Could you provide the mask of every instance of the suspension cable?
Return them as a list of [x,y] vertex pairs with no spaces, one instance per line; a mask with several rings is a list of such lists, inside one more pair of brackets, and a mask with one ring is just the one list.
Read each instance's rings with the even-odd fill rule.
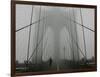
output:
[[[84,27],[82,26],[83,34],[83,39],[84,43],[85,55],[86,61],[87,59],[86,48],[85,36]],[[80,11],[81,21],[82,25],[83,25],[83,20],[81,8],[80,7]]]
[[[27,62],[28,64],[29,53],[30,45],[31,33],[31,26],[30,26],[29,31],[29,35],[28,44],[27,57]],[[30,25],[32,23],[33,10],[33,4],[32,6],[32,10],[31,14]]]

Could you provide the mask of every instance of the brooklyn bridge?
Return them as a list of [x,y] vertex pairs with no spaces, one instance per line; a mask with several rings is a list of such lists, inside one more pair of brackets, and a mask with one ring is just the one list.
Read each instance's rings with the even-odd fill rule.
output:
[[16,72],[31,72],[42,71],[57,70],[55,71],[63,70],[74,69],[78,69],[83,68],[81,69],[88,68],[93,68],[93,67],[95,64],[95,56],[94,49],[95,51],[94,42],[95,44],[94,37],[95,28],[94,25],[94,9],[88,8],[84,8],[64,7],[48,6],[30,5],[26,5],[16,4],[16,48]]

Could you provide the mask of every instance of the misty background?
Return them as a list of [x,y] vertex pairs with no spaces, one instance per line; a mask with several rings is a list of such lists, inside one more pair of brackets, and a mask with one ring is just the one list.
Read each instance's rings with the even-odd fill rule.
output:
[[[27,58],[34,63],[38,63],[42,61],[45,62],[49,60],[51,57],[54,62],[58,62],[61,60],[80,60],[85,57],[86,59],[90,59],[95,56],[94,51],[94,30],[95,32],[94,25],[94,9],[85,8],[81,8],[63,7],[46,6],[32,5],[26,5],[16,4],[16,61],[17,59],[19,63],[23,63]],[[28,25],[32,24],[31,25],[31,26]],[[84,24],[84,28],[83,26]],[[33,53],[34,51],[34,55]]]

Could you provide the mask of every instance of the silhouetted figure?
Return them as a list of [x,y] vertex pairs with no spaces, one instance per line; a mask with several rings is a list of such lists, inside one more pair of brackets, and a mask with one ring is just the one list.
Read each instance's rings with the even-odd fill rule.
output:
[[50,58],[49,61],[49,65],[51,68],[52,62],[52,58]]

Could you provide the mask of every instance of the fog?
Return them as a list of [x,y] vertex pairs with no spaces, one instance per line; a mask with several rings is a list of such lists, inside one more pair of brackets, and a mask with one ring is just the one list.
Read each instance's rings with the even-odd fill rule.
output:
[[[22,63],[26,60],[28,55],[28,59],[34,63],[38,63],[42,61],[47,62],[51,57],[54,62],[58,62],[61,60],[80,60],[85,57],[87,58],[85,59],[90,59],[95,56],[94,51],[94,32],[92,31],[96,31],[94,29],[94,9],[79,8],[65,7],[44,6],[33,5],[23,5],[17,4],[16,7],[16,60],[17,60],[21,63]],[[31,19],[32,16],[32,23],[30,23]],[[31,24],[33,25],[29,26],[27,26]],[[28,47],[29,45],[29,49],[28,51]],[[85,27],[81,26],[84,25]],[[33,10],[32,9],[33,6]],[[33,11],[33,13],[31,12]],[[34,51],[34,55],[33,53]]]

